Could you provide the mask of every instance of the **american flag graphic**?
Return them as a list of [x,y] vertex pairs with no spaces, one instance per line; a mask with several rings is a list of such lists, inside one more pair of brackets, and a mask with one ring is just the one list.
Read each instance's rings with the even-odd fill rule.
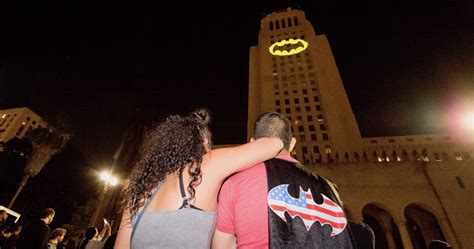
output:
[[317,221],[319,221],[321,225],[329,224],[332,228],[331,236],[335,236],[343,231],[347,224],[347,219],[346,219],[342,208],[322,193],[323,200],[323,204],[318,204],[314,201],[310,188],[308,191],[304,191],[300,185],[300,189],[299,198],[294,198],[288,194],[288,188],[289,184],[283,184],[275,187],[268,192],[268,204],[272,211],[286,222],[284,214],[286,211],[293,218],[300,215],[305,225],[308,232],[312,225]]

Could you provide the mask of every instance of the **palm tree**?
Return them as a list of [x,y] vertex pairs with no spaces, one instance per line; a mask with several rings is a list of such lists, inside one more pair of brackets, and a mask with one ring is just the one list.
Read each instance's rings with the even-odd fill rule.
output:
[[7,208],[11,208],[20,193],[28,181],[30,177],[33,177],[37,175],[51,158],[53,156],[64,148],[71,136],[71,132],[69,130],[69,122],[63,115],[59,115],[54,121],[56,122],[49,123],[47,127],[37,128],[31,131],[27,138],[31,141],[33,149],[27,160],[23,173],[23,178],[17,190]]

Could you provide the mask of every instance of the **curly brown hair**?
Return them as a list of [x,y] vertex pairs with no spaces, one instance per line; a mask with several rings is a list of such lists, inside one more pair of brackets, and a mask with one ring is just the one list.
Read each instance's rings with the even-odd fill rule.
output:
[[140,157],[136,162],[127,187],[124,192],[125,196],[129,200],[125,200],[127,208],[129,208],[132,215],[136,214],[160,183],[170,174],[176,172],[182,172],[186,166],[190,166],[188,170],[191,180],[187,188],[191,195],[192,200],[195,195],[195,187],[201,182],[201,164],[203,156],[211,146],[211,135],[208,126],[210,119],[209,111],[203,109],[199,109],[185,116],[175,115],[170,116],[158,124],[154,124],[144,137],[140,152]]

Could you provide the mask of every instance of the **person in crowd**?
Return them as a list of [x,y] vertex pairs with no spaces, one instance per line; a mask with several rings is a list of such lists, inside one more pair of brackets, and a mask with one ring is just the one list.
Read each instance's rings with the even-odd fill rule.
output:
[[217,225],[212,244],[212,248],[332,248],[342,248],[347,249],[356,248],[352,238],[338,193],[334,184],[325,178],[303,167],[298,161],[291,157],[290,153],[295,146],[296,140],[292,135],[290,121],[282,114],[275,112],[267,112],[258,117],[254,125],[253,141],[265,137],[278,137],[284,142],[284,148],[276,158],[262,162],[252,168],[229,177],[224,183],[219,194],[219,199]]
[[18,240],[17,249],[44,249],[48,241],[50,234],[50,229],[48,225],[51,223],[55,215],[55,210],[51,208],[47,208],[42,211],[40,215],[40,219],[33,222],[28,226],[24,228],[22,234]]
[[87,228],[85,234],[85,238],[81,243],[79,247],[79,249],[102,249],[104,246],[105,242],[110,235],[111,233],[111,228],[109,224],[105,222],[102,230],[100,234],[99,233],[97,228],[95,227],[91,227]]
[[15,249],[19,237],[22,229],[22,226],[18,224],[14,223],[9,229],[7,232],[8,233],[8,237],[3,244],[3,246],[2,247],[0,243],[0,248],[5,249]]
[[104,245],[103,249],[114,249],[114,245],[117,237],[117,232],[113,233],[112,232],[111,236],[108,237]]
[[67,230],[62,228],[56,228],[51,234],[46,248],[49,249],[56,249],[58,248],[58,244],[62,243],[66,234]]
[[3,210],[0,210],[0,246],[4,243],[5,239],[9,236],[8,235],[6,232],[7,228],[7,224],[8,214],[6,211],[6,210],[1,209]]
[[209,248],[215,225],[218,192],[222,183],[229,175],[247,168],[257,163],[275,157],[282,148],[282,141],[278,138],[266,138],[258,139],[254,142],[238,146],[211,150],[211,134],[208,127],[210,116],[206,110],[198,110],[184,116],[176,115],[170,116],[155,126],[145,137],[140,158],[137,163],[125,192],[126,200],[125,208],[115,244],[116,249],[132,248]]

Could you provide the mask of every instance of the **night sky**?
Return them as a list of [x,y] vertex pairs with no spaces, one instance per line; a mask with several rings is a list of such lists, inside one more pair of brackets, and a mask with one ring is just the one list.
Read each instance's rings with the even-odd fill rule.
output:
[[146,3],[138,1],[119,2],[109,1],[2,1],[0,5],[0,109],[25,105],[44,117],[52,117],[60,111],[71,117],[74,133],[73,143],[84,152],[93,165],[109,162],[123,134],[132,125],[163,117],[171,113],[183,113],[198,107],[208,107],[213,115],[212,127],[216,144],[243,143],[246,137],[248,66],[249,46],[257,44],[260,21],[264,14],[289,7],[303,10],[318,34],[326,34],[329,40],[354,112],[363,136],[401,135],[448,131],[447,121],[452,110],[474,96],[474,4],[473,0],[323,1],[223,1],[213,4],[207,2],[157,1]]

